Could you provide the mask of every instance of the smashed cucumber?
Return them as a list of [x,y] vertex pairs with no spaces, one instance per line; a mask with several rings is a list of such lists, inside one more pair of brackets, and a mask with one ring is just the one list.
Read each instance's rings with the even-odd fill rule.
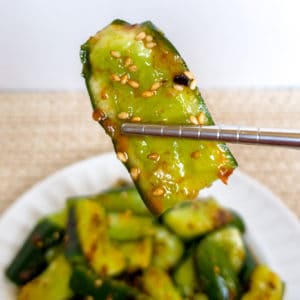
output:
[[200,189],[210,186],[212,182],[219,178],[225,183],[237,165],[235,160],[225,144],[216,142],[144,136],[125,136],[121,134],[120,129],[123,122],[137,122],[159,124],[177,124],[214,125],[213,120],[196,85],[196,81],[178,52],[159,30],[150,22],[132,25],[120,20],[116,20],[88,40],[81,48],[81,59],[83,66],[83,73],[94,110],[93,118],[101,124],[112,139],[117,156],[126,166],[146,205],[152,213],[158,215],[182,200],[193,199],[197,196]]

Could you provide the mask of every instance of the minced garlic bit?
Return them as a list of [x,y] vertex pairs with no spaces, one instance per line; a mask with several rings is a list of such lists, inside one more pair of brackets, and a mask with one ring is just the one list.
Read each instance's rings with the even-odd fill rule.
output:
[[203,112],[199,112],[201,113],[197,116],[198,124],[200,125],[204,125],[206,122],[206,117],[204,113]]
[[157,187],[159,188],[155,188],[152,193],[154,197],[155,196],[162,196],[164,193],[164,189],[161,187]]
[[137,41],[142,40],[146,37],[146,33],[142,31],[143,32],[138,33],[135,38]]
[[188,71],[185,71],[183,72],[186,77],[191,80],[195,78],[192,72]]
[[133,180],[137,180],[140,174],[140,169],[136,167],[132,167],[130,170],[130,173]]
[[116,58],[120,58],[121,57],[121,53],[118,51],[112,50],[110,53],[112,57]]
[[141,97],[148,98],[154,96],[155,92],[153,91],[144,91],[141,95],[143,96]]
[[120,76],[118,76],[118,75],[114,73],[114,74],[111,75],[111,79],[114,81],[120,81]]
[[121,161],[125,163],[126,161],[127,163],[128,157],[128,156],[126,152],[117,152],[117,158]]
[[121,112],[118,114],[118,118],[124,120],[129,118],[129,113],[127,112]]
[[153,83],[150,89],[152,91],[158,90],[162,85],[162,83],[160,82],[157,82]]
[[197,83],[195,79],[193,79],[190,84],[189,86],[191,90],[194,90],[196,87]]
[[137,70],[137,66],[134,64],[133,64],[129,66],[128,69],[128,70],[132,72],[136,72]]
[[184,87],[183,85],[175,84],[173,84],[173,88],[178,91],[183,91]]
[[152,42],[153,40],[153,36],[149,35],[147,35],[145,39],[147,42]]
[[134,88],[138,88],[139,87],[139,83],[136,81],[132,80],[128,80],[128,84],[132,87]]
[[152,42],[148,42],[145,44],[146,48],[150,49],[154,48],[157,44],[158,43]]

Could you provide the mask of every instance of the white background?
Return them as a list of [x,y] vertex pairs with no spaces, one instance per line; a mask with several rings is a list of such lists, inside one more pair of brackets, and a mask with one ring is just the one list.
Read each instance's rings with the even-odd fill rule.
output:
[[200,88],[281,87],[300,87],[300,1],[294,0],[244,0],[150,0],[146,1],[116,0],[88,0],[84,1],[66,0],[0,0],[0,90],[76,90],[84,88],[83,81],[80,76],[79,47],[87,38],[115,18],[121,18],[134,23],[150,19],[161,28],[180,51],[191,69],[197,76]]

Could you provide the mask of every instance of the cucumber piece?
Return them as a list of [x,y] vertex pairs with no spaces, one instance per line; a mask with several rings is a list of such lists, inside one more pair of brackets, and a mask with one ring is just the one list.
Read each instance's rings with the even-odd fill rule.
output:
[[198,285],[193,253],[189,255],[184,259],[180,262],[174,271],[173,276],[174,281],[179,290],[183,296],[192,298],[196,289]]
[[238,299],[240,288],[237,273],[234,269],[232,261],[231,252],[233,253],[230,243],[227,246],[227,234],[224,235],[224,240],[226,247],[222,244],[220,236],[223,230],[229,230],[225,228],[216,233],[212,233],[199,242],[195,252],[198,276],[200,285],[211,300],[231,300]]
[[227,210],[219,205],[214,199],[208,198],[195,201],[187,201],[176,206],[166,211],[162,216],[163,223],[173,232],[181,238],[186,240],[190,240],[208,233],[232,221],[233,217],[231,213]]
[[175,266],[181,258],[183,254],[184,250],[184,246],[182,241],[175,235],[162,226],[158,226],[156,229],[156,232],[154,236],[154,248],[152,261],[152,265],[165,270],[168,270]]
[[76,228],[82,251],[85,257],[96,273],[102,276],[113,276],[119,274],[125,269],[126,263],[123,254],[109,240],[107,220],[105,210],[99,205],[93,201],[77,201],[75,208],[76,222]]
[[229,211],[232,217],[231,222],[230,220],[228,224],[233,226],[240,230],[241,233],[245,233],[246,231],[246,226],[243,219],[240,214],[235,211],[230,209]]
[[152,257],[153,249],[153,242],[151,237],[147,237],[136,241],[130,242],[117,243],[117,247],[123,254],[125,258],[126,262],[126,272],[130,273],[145,269],[150,265]]
[[155,232],[155,228],[154,221],[152,217],[144,216],[133,215],[132,213],[128,212],[122,213],[110,213],[107,215],[108,229],[108,233],[110,238],[114,240],[121,241],[130,241],[139,239],[145,237],[149,236],[153,236]]
[[252,252],[249,247],[245,244],[246,255],[245,260],[243,266],[239,275],[240,280],[244,288],[248,288],[249,286],[250,281],[250,277],[257,265],[257,261],[254,256]]
[[157,300],[164,300],[169,299],[176,300],[180,300],[182,299],[178,291],[167,272],[159,268],[151,267],[145,271],[141,279],[144,292],[154,299]]
[[225,183],[237,165],[235,160],[225,144],[217,142],[145,136],[125,136],[120,134],[120,128],[123,122],[138,122],[158,124],[200,124],[213,125],[213,121],[199,91],[195,86],[196,82],[177,50],[151,22],[132,25],[125,22],[113,22],[88,40],[81,48],[81,59],[83,66],[83,73],[94,110],[93,116],[103,127],[112,139],[117,156],[126,166],[146,205],[152,213],[158,215],[182,200],[193,199],[197,196],[200,189],[206,187],[219,178]]
[[48,265],[46,255],[47,250],[61,243],[64,235],[64,229],[53,222],[49,218],[44,218],[38,222],[23,244],[23,245],[14,258],[6,270],[6,276],[12,281],[18,285],[22,285],[31,280],[45,270]]
[[69,264],[65,258],[63,254],[61,254],[54,260],[51,263],[46,270],[37,277],[23,286],[21,288],[18,295],[17,299],[20,300],[65,300],[71,298],[73,294],[71,289],[69,287],[69,282],[71,275],[71,268]]
[[254,300],[258,299],[271,300],[279,300],[283,299],[284,289],[284,285],[278,275],[272,271],[267,266],[263,265],[258,265],[254,270],[251,276],[250,291],[242,296],[241,300]]

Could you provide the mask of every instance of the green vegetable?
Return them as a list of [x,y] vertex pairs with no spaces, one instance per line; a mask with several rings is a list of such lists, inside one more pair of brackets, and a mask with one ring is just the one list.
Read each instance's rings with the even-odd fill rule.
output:
[[69,282],[71,275],[71,269],[69,264],[65,258],[63,254],[61,254],[49,265],[45,271],[31,281],[26,284],[21,288],[17,299],[20,300],[65,300],[70,298],[73,294],[69,286]]
[[153,222],[153,218],[146,216],[142,216],[134,215],[127,211],[123,213],[109,213],[107,217],[108,229],[108,233],[111,239],[122,241],[127,241],[136,240],[145,237],[149,236],[153,236],[155,232],[155,227]]
[[52,247],[56,246],[61,242],[64,235],[64,229],[60,226],[55,223],[49,218],[45,218],[40,220],[27,238],[23,245],[15,257],[6,270],[6,276],[16,284],[21,285],[29,281],[41,273],[46,268],[48,264],[46,256],[46,252]]
[[176,234],[180,237],[187,240],[196,238],[203,235],[228,223],[233,220],[233,216],[230,212],[219,205],[214,199],[209,198],[195,201],[187,201],[168,210],[163,214],[162,219],[164,223],[168,227]]
[[250,249],[247,245],[245,245],[246,255],[245,260],[243,266],[239,275],[240,280],[244,288],[248,288],[250,279],[250,277],[252,273],[256,267],[257,266],[257,262],[253,254]]
[[125,122],[140,122],[158,124],[203,124],[210,125],[214,124],[206,106],[196,86],[196,82],[177,50],[151,22],[133,25],[118,20],[113,22],[88,40],[81,48],[81,58],[83,65],[83,73],[94,110],[93,116],[104,128],[111,137],[118,157],[128,169],[146,205],[153,213],[158,215],[182,200],[192,199],[196,197],[200,189],[208,186],[214,181],[219,178],[226,183],[229,176],[237,165],[235,160],[225,144],[216,142],[144,136],[125,136],[120,134],[120,125]]
[[240,265],[241,256],[236,257],[232,255],[241,253],[240,242],[236,242],[239,238],[236,233],[238,230],[234,228],[225,228],[209,235],[202,240],[198,245],[196,249],[196,262],[200,284],[203,288],[205,292],[211,300],[233,300],[238,298],[240,291],[240,285],[238,279],[236,268]]
[[142,287],[145,293],[152,297],[153,299],[158,300],[164,300],[169,299],[176,300],[180,300],[182,299],[180,295],[167,272],[159,268],[152,267],[145,271],[142,277]]
[[184,246],[181,240],[175,235],[170,232],[165,228],[161,226],[158,226],[155,233],[154,238],[154,249],[153,254],[152,265],[160,268],[166,270],[168,270],[175,266],[182,256],[184,251]]
[[242,300],[255,300],[259,299],[268,300],[279,300],[283,299],[284,286],[281,280],[278,275],[271,271],[267,266],[263,265],[258,265],[254,270],[251,276],[250,291],[244,295],[243,294]]

